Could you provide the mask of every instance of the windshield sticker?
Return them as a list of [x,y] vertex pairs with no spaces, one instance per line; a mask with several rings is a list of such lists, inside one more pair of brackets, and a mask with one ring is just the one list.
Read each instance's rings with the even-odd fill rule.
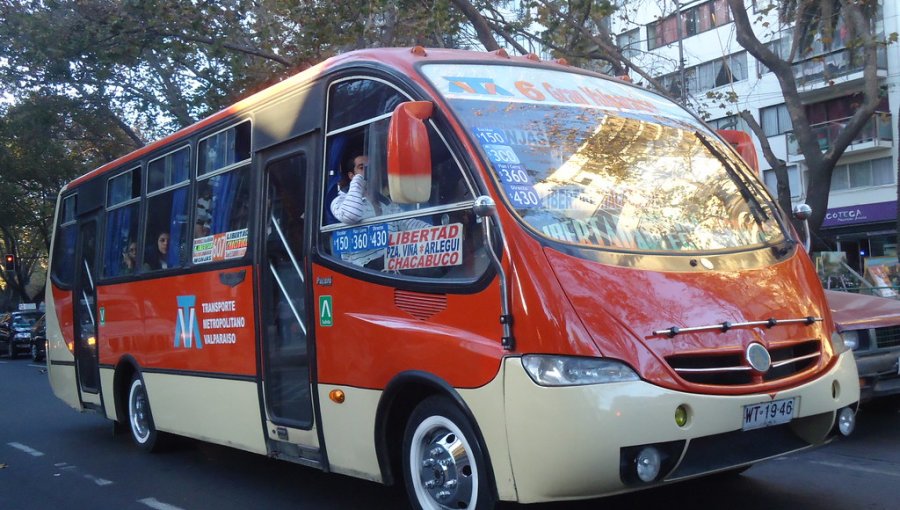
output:
[[687,111],[665,98],[633,86],[592,76],[553,70],[514,66],[476,65],[432,65],[423,66],[423,72],[443,95],[452,99],[470,99],[550,105],[577,106],[621,112],[643,113],[662,119],[676,118],[704,131],[709,131]]
[[388,246],[388,225],[384,223],[344,229],[335,231],[332,236],[332,254],[346,254],[372,250],[383,249]]
[[413,230],[408,230],[390,233],[390,241],[387,252],[386,270],[390,271],[454,266],[463,264],[462,242],[463,236],[463,223],[458,223]]
[[474,128],[474,134],[478,140],[482,141],[484,149],[496,172],[499,177],[507,196],[517,209],[527,209],[539,205],[538,193],[535,191],[532,180],[513,148],[506,144],[507,139],[503,131],[485,128]]
[[193,240],[192,255],[192,263],[197,264],[206,263],[239,258],[243,257],[246,253],[248,246],[248,229],[242,229],[233,231],[196,238]]

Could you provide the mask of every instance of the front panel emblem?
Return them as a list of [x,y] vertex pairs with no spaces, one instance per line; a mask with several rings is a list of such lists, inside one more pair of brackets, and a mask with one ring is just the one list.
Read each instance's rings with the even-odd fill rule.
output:
[[771,366],[771,356],[765,347],[758,343],[751,343],[747,348],[745,353],[747,361],[752,368],[758,372],[763,373],[767,372]]

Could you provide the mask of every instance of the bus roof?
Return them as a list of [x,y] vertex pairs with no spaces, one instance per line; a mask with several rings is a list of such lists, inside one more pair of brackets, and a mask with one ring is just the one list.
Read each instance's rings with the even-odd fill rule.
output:
[[418,46],[411,48],[387,48],[358,50],[335,56],[302,71],[276,84],[262,90],[218,112],[172,134],[114,160],[71,181],[64,189],[68,189],[94,178],[186,137],[215,123],[242,112],[248,111],[276,95],[311,81],[330,70],[353,63],[366,62],[378,62],[397,69],[409,76],[414,76],[413,66],[424,58],[434,61],[456,61],[492,63],[514,61],[536,64],[542,63],[556,67],[567,66],[566,60],[542,61],[534,54],[523,56],[511,56],[504,50],[486,52],[446,49],[426,49]]

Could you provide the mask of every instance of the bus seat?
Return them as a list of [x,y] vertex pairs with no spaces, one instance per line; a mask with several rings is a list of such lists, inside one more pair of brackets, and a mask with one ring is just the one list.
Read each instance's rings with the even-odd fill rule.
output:
[[347,143],[347,137],[343,135],[339,135],[332,138],[329,145],[326,163],[326,167],[328,171],[326,178],[326,183],[323,207],[323,224],[327,225],[340,222],[332,214],[330,208],[331,202],[338,196],[338,189],[342,171],[342,158],[345,147]]

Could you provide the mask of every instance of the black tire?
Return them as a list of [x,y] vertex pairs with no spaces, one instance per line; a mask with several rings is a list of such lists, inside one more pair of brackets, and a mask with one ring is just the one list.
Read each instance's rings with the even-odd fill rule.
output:
[[159,434],[155,427],[145,386],[141,375],[136,373],[132,378],[129,388],[127,407],[129,428],[133,442],[141,449],[147,452],[154,452],[159,447]]
[[17,358],[17,353],[15,345],[13,340],[11,338],[8,343],[8,355],[9,359],[13,360]]
[[[403,444],[403,467],[406,490],[413,508],[424,510],[447,510],[451,509],[486,510],[494,508],[496,501],[487,463],[482,447],[467,417],[450,399],[442,396],[432,396],[420,403],[412,413],[405,429]],[[454,455],[449,454],[452,448]]]
[[32,361],[37,362],[41,361],[42,357],[39,353],[39,351],[36,344],[32,343],[31,346],[31,355]]

